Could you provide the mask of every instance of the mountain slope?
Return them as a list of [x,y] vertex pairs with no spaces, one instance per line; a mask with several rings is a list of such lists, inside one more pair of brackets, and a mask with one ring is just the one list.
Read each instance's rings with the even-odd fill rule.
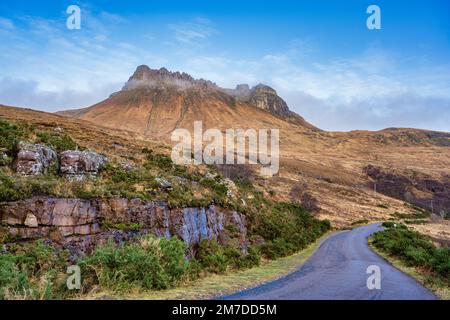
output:
[[167,139],[172,131],[177,128],[191,129],[194,121],[202,121],[205,128],[217,128],[221,129],[232,128],[237,125],[241,128],[267,128],[284,127],[293,125],[304,130],[318,130],[298,115],[290,111],[285,102],[277,95],[275,90],[267,86],[259,85],[251,89],[247,86],[239,86],[234,90],[221,88],[211,82],[204,80],[197,80],[184,73],[166,71],[165,67],[155,71],[146,66],[139,66],[120,92],[113,94],[107,99],[89,108],[59,112],[60,115],[86,120],[96,124],[112,128],[130,130],[154,138]]
[[[379,131],[326,132],[318,129],[291,111],[272,88],[262,85],[251,88],[247,85],[239,85],[234,89],[224,89],[207,80],[196,80],[184,73],[170,72],[165,69],[153,70],[146,66],[139,66],[122,89],[105,100],[89,108],[60,112],[59,114],[75,119],[85,120],[98,126],[126,130],[146,139],[164,142],[169,142],[171,132],[178,127],[192,130],[194,121],[203,121],[203,127],[224,129],[233,128],[276,128],[280,130],[280,172],[268,182],[260,180],[261,188],[266,192],[271,191],[278,200],[292,200],[310,204],[312,210],[339,225],[347,224],[349,220],[382,217],[397,212],[412,211],[404,200],[432,211],[431,204],[449,212],[450,195],[447,195],[450,173],[450,133],[404,128],[391,128]],[[367,170],[368,166],[373,166],[388,176],[393,183],[371,176]],[[381,183],[383,187],[374,192],[375,185]],[[408,181],[400,183],[394,181]]]

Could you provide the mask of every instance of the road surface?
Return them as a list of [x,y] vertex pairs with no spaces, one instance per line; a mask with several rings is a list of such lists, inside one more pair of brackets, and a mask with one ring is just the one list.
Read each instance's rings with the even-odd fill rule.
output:
[[[437,299],[434,295],[415,280],[392,266],[369,248],[367,240],[368,236],[381,229],[379,224],[374,224],[357,228],[351,231],[346,231],[335,234],[326,239],[306,263],[298,270],[282,278],[266,284],[221,298],[228,299],[277,300],[275,299],[298,300],[318,299],[323,300],[360,300],[383,299],[387,300],[396,299],[402,300],[419,299]],[[375,289],[369,290],[367,286],[367,280],[371,275],[366,272],[370,265],[375,265],[379,267],[381,272],[381,289]]]

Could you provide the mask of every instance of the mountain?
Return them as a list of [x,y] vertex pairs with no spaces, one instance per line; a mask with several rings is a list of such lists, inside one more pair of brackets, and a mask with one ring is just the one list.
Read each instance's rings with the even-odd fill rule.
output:
[[278,96],[276,91],[268,86],[261,84],[251,88],[247,85],[238,85],[235,90],[222,88],[210,81],[200,79],[196,79],[185,73],[171,72],[164,68],[156,70],[141,64],[119,92],[114,93],[107,99],[88,108],[59,112],[58,114],[87,121],[110,128],[130,130],[149,137],[167,139],[175,128],[191,128],[193,121],[202,121],[205,128],[213,127],[222,129],[233,128],[238,124],[240,128],[268,128],[284,126],[289,123],[305,130],[319,130],[299,116],[290,110],[284,100]]
[[[89,108],[62,112],[57,115],[10,107],[0,107],[0,118],[16,121],[23,121],[39,125],[64,127],[72,137],[82,145],[107,153],[124,161],[131,158],[142,142],[158,145],[169,155],[171,149],[168,139],[174,128],[192,128],[194,120],[203,120],[204,127],[229,128],[278,128],[280,132],[280,172],[268,181],[260,178],[254,173],[258,170],[243,170],[243,174],[252,176],[256,187],[267,197],[280,201],[299,201],[322,218],[330,219],[335,226],[343,226],[360,219],[375,221],[389,218],[398,213],[416,212],[412,204],[434,212],[450,211],[450,133],[404,128],[390,128],[379,131],[328,132],[318,129],[290,111],[284,101],[271,88],[261,85],[251,88],[247,85],[239,85],[234,89],[225,89],[205,80],[197,80],[184,73],[170,72],[165,69],[153,70],[145,66],[140,66],[119,92],[113,94],[107,99]],[[417,229],[432,228],[427,225],[418,225]],[[133,149],[128,152],[122,150],[126,146]]]

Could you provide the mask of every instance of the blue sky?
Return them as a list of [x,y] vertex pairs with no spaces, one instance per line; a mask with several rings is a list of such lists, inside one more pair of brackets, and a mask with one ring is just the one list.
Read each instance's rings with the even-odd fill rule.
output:
[[[0,103],[52,111],[89,106],[103,99],[120,88],[140,63],[155,68],[166,67],[171,70],[185,71],[196,77],[211,80],[224,87],[233,87],[241,82],[255,85],[261,82],[274,87],[291,108],[319,127],[330,130],[377,129],[388,127],[414,127],[450,131],[450,1],[317,0],[313,1],[100,1],[45,1],[5,0],[0,3]],[[368,30],[366,26],[366,9],[371,3],[381,7],[382,30]],[[67,30],[66,25],[66,7],[75,3],[81,7],[81,30]]]

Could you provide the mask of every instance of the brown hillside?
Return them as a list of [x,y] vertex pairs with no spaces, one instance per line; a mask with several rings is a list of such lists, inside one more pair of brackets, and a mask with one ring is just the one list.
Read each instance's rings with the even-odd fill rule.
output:
[[[170,153],[169,135],[176,128],[192,128],[193,121],[202,120],[205,127],[230,128],[280,128],[280,173],[268,180],[258,177],[256,169],[254,176],[255,185],[269,197],[278,200],[300,201],[321,217],[330,219],[337,227],[362,219],[374,221],[390,218],[395,212],[410,213],[417,211],[409,203],[431,210],[429,206],[433,198],[440,209],[449,211],[450,157],[450,134],[446,133],[412,129],[388,129],[380,131],[325,132],[316,128],[284,107],[283,100],[264,87],[261,91],[240,86],[232,90],[220,88],[206,80],[194,80],[189,75],[139,67],[121,91],[102,102],[89,108],[79,110],[60,112],[63,116],[7,107],[0,107],[0,117],[20,121],[26,121],[48,126],[62,126],[77,140],[87,141],[83,145],[117,156],[132,156],[134,149],[150,144]],[[378,175],[368,169],[369,165],[377,169]],[[124,147],[118,153],[117,144]]]

